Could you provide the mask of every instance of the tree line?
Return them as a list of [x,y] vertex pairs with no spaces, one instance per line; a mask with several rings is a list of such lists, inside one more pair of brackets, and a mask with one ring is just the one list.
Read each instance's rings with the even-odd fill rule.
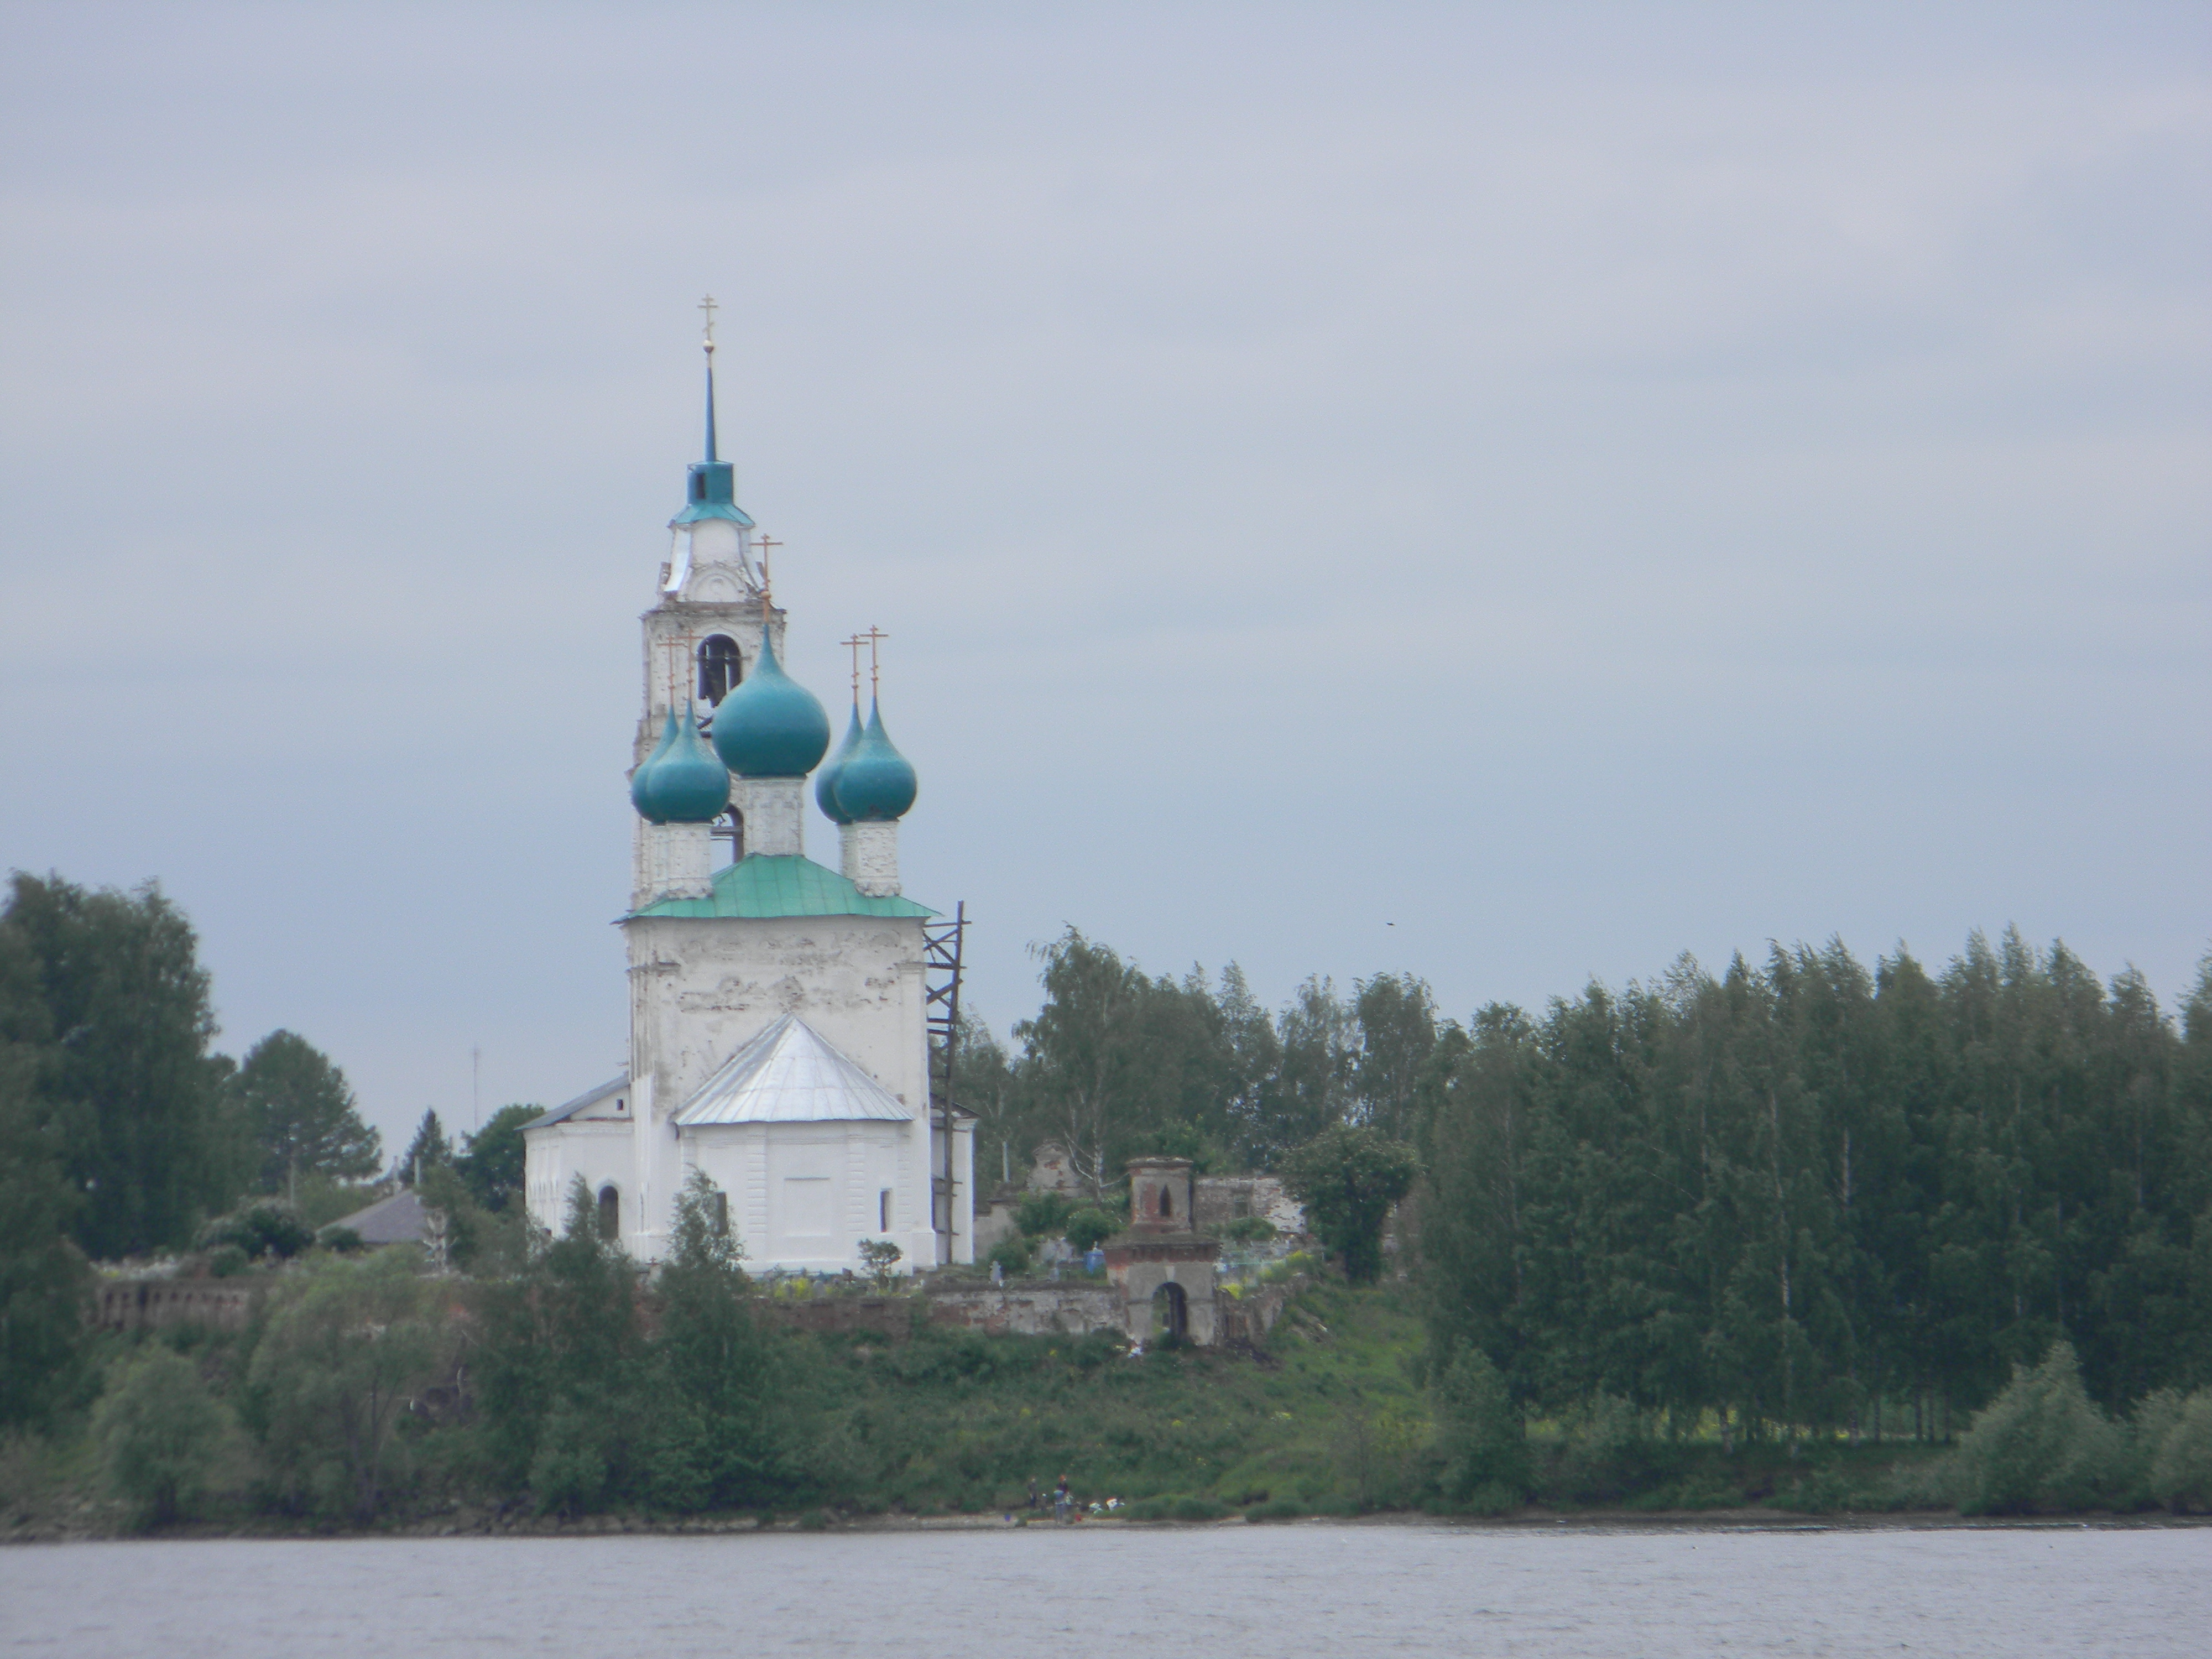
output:
[[[1749,1437],[1817,1427],[1863,1432],[1885,1407],[1934,1436],[2067,1340],[2094,1397],[2116,1408],[2159,1389],[2212,1383],[2212,957],[2175,1021],[2131,969],[2104,985],[2062,944],[2039,952],[2010,930],[1932,973],[1903,950],[1868,969],[1839,944],[1781,949],[1714,975],[1686,957],[1655,981],[1554,1000],[1540,1014],[1491,1004],[1463,1024],[1441,1018],[1420,979],[1382,973],[1343,996],[1316,977],[1273,1014],[1255,1001],[1239,970],[1153,977],[1073,929],[1041,951],[1042,1006],[1004,1048],[979,1035],[968,1044],[959,1092],[1013,1160],[1046,1136],[1063,1142],[1086,1182],[1103,1189],[1129,1156],[1179,1152],[1215,1170],[1276,1170],[1304,1193],[1328,1192],[1329,1171],[1396,1169],[1395,1143],[1411,1143],[1422,1176],[1398,1218],[1401,1263],[1425,1294],[1439,1368],[1462,1346],[1481,1350],[1522,1407],[1569,1410],[1601,1398]],[[1364,1237],[1352,1227],[1340,1242],[1352,1267]]]
[[[266,1035],[236,1060],[216,1050],[211,984],[188,919],[151,883],[127,894],[15,872],[0,908],[0,1425],[38,1416],[67,1389],[90,1261],[183,1251],[222,1237],[296,1242],[312,1235],[312,1223],[365,1203],[384,1163],[380,1135],[362,1120],[343,1071],[300,1035],[282,1030]],[[520,1137],[511,1108],[483,1145],[452,1149],[437,1135],[432,1160],[457,1164],[489,1203],[520,1182]],[[260,1197],[281,1204],[288,1217],[235,1213]]]
[[1887,1401],[1928,1433],[1993,1397],[2013,1370],[2070,1341],[2090,1394],[2110,1407],[2212,1381],[2212,958],[2175,1024],[2132,969],[2104,985],[2062,945],[2039,953],[2010,931],[1995,946],[1981,937],[1935,975],[1904,951],[1866,969],[1843,947],[1775,949],[1758,968],[1739,959],[1717,977],[1686,959],[1656,982],[1553,1001],[1540,1018],[1500,1005],[1443,1034],[1419,1088],[1416,1135],[1426,1173],[1410,1218],[1437,1352],[1476,1349],[1497,1364],[1516,1400],[1555,1410],[1608,1396],[1684,1423],[1711,1417],[1730,1435],[1826,1428],[1860,1433]]

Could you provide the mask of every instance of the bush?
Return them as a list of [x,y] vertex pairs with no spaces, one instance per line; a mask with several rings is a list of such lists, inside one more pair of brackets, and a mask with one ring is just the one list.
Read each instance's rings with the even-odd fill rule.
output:
[[246,1252],[235,1243],[225,1243],[214,1250],[209,1256],[208,1262],[210,1277],[224,1279],[246,1272],[250,1266],[250,1259]]
[[2028,1371],[2016,1371],[2005,1389],[1973,1420],[1952,1463],[1954,1492],[1959,1508],[1965,1514],[2063,1512],[2090,1507],[2110,1498],[2123,1472],[2123,1446],[2118,1430],[2086,1396],[2072,1346],[2063,1341],[2055,1343],[2041,1364]]
[[1492,1513],[1518,1506],[1528,1494],[1530,1461],[1524,1425],[1496,1366],[1479,1347],[1462,1346],[1436,1380],[1433,1390],[1439,1449],[1445,1458],[1442,1482],[1447,1498]]
[[1077,1206],[1065,1194],[1046,1191],[1026,1194],[1018,1203],[1014,1217],[1022,1236],[1033,1238],[1059,1237]]
[[999,1267],[1006,1277],[1015,1277],[1028,1270],[1030,1265],[1032,1247],[1028,1237],[1018,1235],[1001,1241],[989,1250],[986,1257],[987,1263]]
[[198,1241],[202,1249],[218,1250],[226,1245],[237,1248],[250,1260],[269,1256],[287,1259],[298,1255],[314,1243],[314,1233],[289,1206],[276,1200],[263,1200],[209,1224]]
[[2148,1462],[2148,1486],[2150,1495],[2177,1513],[2212,1511],[2212,1390],[2200,1390],[2181,1403]]
[[387,1492],[404,1474],[405,1459],[397,1429],[402,1411],[447,1368],[441,1363],[447,1340],[431,1287],[414,1276],[409,1254],[394,1249],[360,1263],[329,1259],[286,1294],[271,1315],[248,1369],[249,1389],[270,1461],[291,1504],[365,1522],[374,1518]]
[[222,1459],[233,1427],[228,1409],[209,1393],[192,1363],[165,1346],[153,1342],[118,1369],[94,1413],[92,1431],[103,1477],[112,1492],[138,1504],[142,1522],[158,1526],[194,1513]]
[[354,1254],[366,1248],[364,1238],[354,1228],[332,1225],[323,1229],[318,1238],[323,1248],[341,1254]]
[[1093,1206],[1088,1206],[1073,1212],[1063,1225],[1063,1236],[1073,1248],[1080,1252],[1087,1252],[1097,1248],[1107,1238],[1122,1230],[1121,1219],[1107,1210]]
[[1649,1486],[1657,1473],[1657,1455],[1644,1416],[1625,1400],[1601,1393],[1576,1416],[1565,1443],[1557,1454],[1548,1484],[1562,1496],[1581,1502],[1617,1501]]
[[1234,1218],[1225,1223],[1218,1224],[1211,1231],[1225,1241],[1235,1243],[1263,1243],[1273,1241],[1279,1235],[1277,1228],[1266,1217],[1247,1216]]
[[1249,1523],[1300,1518],[1308,1513],[1307,1506],[1292,1498],[1282,1497],[1267,1499],[1254,1504],[1245,1510],[1244,1518]]

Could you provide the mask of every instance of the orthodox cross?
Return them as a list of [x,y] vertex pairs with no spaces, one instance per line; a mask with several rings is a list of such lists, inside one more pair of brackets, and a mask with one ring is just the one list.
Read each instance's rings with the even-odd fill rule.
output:
[[762,588],[764,603],[768,601],[772,592],[772,582],[770,565],[771,549],[785,544],[763,532],[757,540],[756,544],[759,553],[762,577]]
[[890,636],[873,624],[866,634],[855,638],[865,638],[869,643],[871,659],[871,680],[872,696],[879,694],[880,669],[879,665],[879,647],[881,641]]
[[710,355],[714,348],[714,313],[719,307],[716,302],[710,294],[703,298],[697,307],[704,313],[705,322],[704,330],[705,349]]
[[859,659],[860,648],[866,641],[866,636],[857,634],[840,642],[852,652],[852,694],[854,708],[857,712],[860,666]]

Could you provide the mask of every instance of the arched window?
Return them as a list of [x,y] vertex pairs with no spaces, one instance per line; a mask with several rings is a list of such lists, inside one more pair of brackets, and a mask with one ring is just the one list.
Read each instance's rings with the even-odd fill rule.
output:
[[1163,1217],[1170,1217],[1173,1213],[1171,1187],[1164,1182],[1159,1189],[1158,1212]]
[[600,1237],[605,1241],[612,1242],[618,1239],[620,1232],[620,1200],[617,1188],[612,1183],[601,1188],[598,1196],[598,1223]]
[[720,634],[708,636],[697,647],[698,696],[708,704],[717,704],[742,679],[742,665],[738,647],[729,637]]

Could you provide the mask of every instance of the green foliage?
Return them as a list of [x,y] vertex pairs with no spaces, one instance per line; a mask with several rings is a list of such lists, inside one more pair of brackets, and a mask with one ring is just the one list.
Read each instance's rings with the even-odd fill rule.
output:
[[310,1174],[353,1179],[374,1174],[380,1166],[380,1136],[360,1118],[354,1094],[338,1067],[305,1039],[289,1030],[277,1030],[249,1049],[232,1085],[254,1146],[264,1189],[282,1193],[296,1203],[300,1180]]
[[2087,1398],[2071,1345],[2056,1342],[2040,1365],[2018,1372],[1992,1403],[1978,1415],[1960,1444],[1954,1461],[1955,1492],[1960,1510],[1967,1515],[2063,1512],[2090,1507],[2111,1497],[2120,1480],[2123,1452],[2119,1432]]
[[1032,1262],[1034,1248],[1028,1237],[1018,1234],[1002,1240],[987,1252],[986,1266],[997,1266],[1006,1276],[1013,1277],[1027,1272]]
[[496,1212],[483,1208],[455,1166],[444,1164],[426,1166],[417,1191],[423,1206],[443,1218],[446,1224],[446,1259],[449,1266],[489,1279],[525,1271],[531,1255],[530,1222],[520,1206]]
[[1123,1219],[1111,1212],[1094,1206],[1085,1206],[1072,1212],[1063,1225],[1062,1235],[1074,1249],[1086,1253],[1097,1248],[1104,1240],[1122,1230]]
[[2176,1400],[2155,1440],[2148,1462],[2146,1486],[2148,1496],[2176,1512],[2212,1512],[2212,1389],[2198,1390],[2185,1401]]
[[398,1178],[406,1185],[415,1186],[426,1172],[453,1163],[454,1151],[434,1109],[426,1109],[416,1131],[398,1167]]
[[228,1409],[210,1393],[193,1363],[158,1342],[149,1342],[118,1364],[94,1413],[91,1431],[103,1479],[111,1491],[137,1505],[143,1524],[161,1525],[193,1516],[222,1462],[235,1426]]
[[736,1240],[714,1227],[714,1189],[702,1172],[695,1170],[679,1200],[672,1254],[654,1285],[661,1307],[660,1334],[653,1352],[660,1381],[652,1392],[656,1411],[646,1481],[652,1501],[677,1510],[766,1502],[784,1486],[787,1472],[787,1437],[777,1431],[783,1413],[775,1401],[779,1372],[775,1349],[752,1317]]
[[1236,1218],[1208,1229],[1216,1236],[1231,1243],[1261,1243],[1273,1241],[1279,1236],[1277,1227],[1265,1217],[1246,1216]]
[[47,1421],[55,1407],[73,1393],[81,1377],[90,1268],[67,1235],[82,1202],[66,1178],[58,1125],[39,1096],[38,1085],[50,1028],[27,945],[15,931],[0,924],[0,1428]]
[[202,1250],[219,1250],[226,1247],[234,1248],[249,1261],[264,1258],[289,1259],[313,1246],[316,1236],[289,1204],[275,1200],[262,1200],[213,1221],[204,1229],[198,1243]]
[[1529,1449],[1521,1413],[1510,1400],[1502,1375],[1488,1356],[1472,1346],[1462,1346],[1432,1382],[1437,1448],[1443,1460],[1441,1483],[1445,1496],[1455,1504],[1484,1513],[1500,1513],[1520,1505],[1528,1494],[1531,1468]]
[[1429,986],[1414,975],[1383,974],[1357,984],[1354,1012],[1360,1037],[1352,1079],[1361,1121],[1397,1140],[1413,1139],[1419,1080],[1434,1049],[1438,1036],[1437,1018]]
[[1878,1406],[1936,1436],[1938,1424],[1991,1399],[2014,1368],[2063,1335],[2075,1345],[2089,1396],[2116,1408],[2160,1386],[2197,1387],[2212,1376],[2212,967],[2191,1004],[2181,1038],[2132,973],[2102,988],[2062,945],[2039,954],[2010,933],[1994,946],[1979,938],[1939,977],[1902,954],[1867,970],[1842,947],[1776,949],[1758,969],[1738,959],[1717,979],[1686,957],[1656,983],[1554,1002],[1540,1019],[1498,1006],[1443,1034],[1415,1084],[1412,1115],[1426,1176],[1407,1214],[1437,1352],[1466,1340],[1498,1357],[1515,1398],[1566,1413],[1605,1394],[1684,1422],[1710,1414],[1745,1442],[1868,1427]]
[[1409,1192],[1419,1169],[1414,1149],[1370,1127],[1336,1125],[1304,1146],[1285,1161],[1281,1171],[1286,1188],[1303,1204],[1311,1230],[1341,1261],[1347,1276],[1356,1283],[1372,1282],[1382,1267],[1381,1235],[1392,1207]]
[[66,1219],[79,1246],[97,1260],[184,1245],[203,1215],[222,1209],[243,1185],[243,1146],[223,1106],[228,1062],[208,1051],[216,1025],[191,927],[151,884],[132,894],[80,889],[54,876],[42,880],[16,872],[0,921],[0,1041],[16,1050],[10,1128],[0,1126],[21,1146],[27,1136],[58,1159],[74,1201]]
[[887,1240],[862,1239],[857,1248],[864,1265],[879,1289],[888,1289],[895,1275],[896,1265],[902,1258],[903,1251],[894,1241]]
[[368,1522],[411,1470],[399,1429],[409,1403],[452,1368],[451,1339],[436,1284],[417,1277],[413,1251],[393,1248],[359,1262],[323,1258],[307,1275],[283,1285],[253,1352],[248,1372],[248,1418],[260,1437],[281,1504],[297,1511]]
[[454,1164],[477,1205],[492,1212],[504,1212],[512,1198],[523,1189],[526,1152],[522,1127],[544,1112],[541,1106],[517,1103],[501,1107],[478,1133],[467,1138]]
[[1027,1237],[1060,1237],[1077,1206],[1073,1200],[1060,1192],[1042,1191],[1026,1194],[1016,1205],[1016,1223],[1022,1235]]
[[639,1270],[617,1243],[600,1238],[592,1197],[580,1176],[572,1185],[562,1234],[533,1258],[526,1271],[486,1287],[480,1297],[483,1334],[477,1364],[479,1407],[485,1419],[481,1447],[493,1480],[510,1487],[526,1487],[541,1510],[572,1513],[593,1507],[609,1494],[640,1493],[646,1484],[650,1352],[641,1316]]

